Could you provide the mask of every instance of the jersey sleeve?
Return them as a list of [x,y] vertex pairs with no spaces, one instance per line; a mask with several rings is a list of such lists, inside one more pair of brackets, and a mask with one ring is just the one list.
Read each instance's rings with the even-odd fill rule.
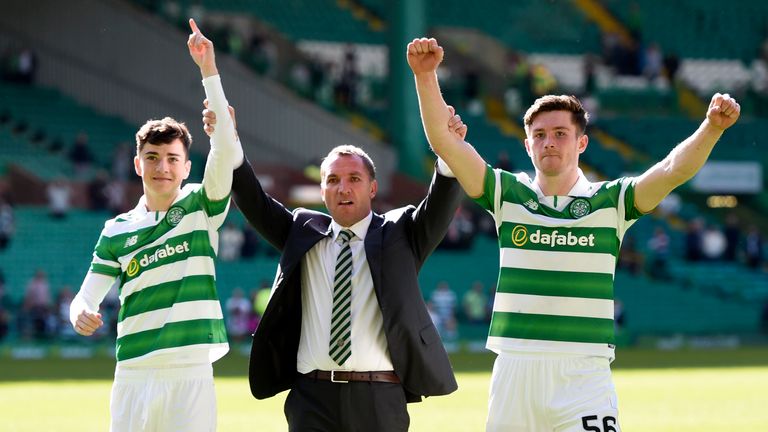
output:
[[89,271],[90,272],[112,277],[118,277],[121,273],[121,269],[120,264],[114,252],[112,245],[112,239],[107,234],[108,227],[114,222],[108,221],[101,233],[98,242],[95,246]]
[[210,228],[214,230],[218,230],[223,225],[229,210],[231,200],[229,194],[225,199],[217,200],[213,200],[207,195],[203,184],[195,183],[197,184],[188,184],[184,187],[189,189],[189,194],[194,197],[196,205],[203,211],[207,218]]
[[635,207],[635,189],[637,178],[633,177],[626,177],[619,180],[622,184],[622,188],[624,195],[624,220],[636,220],[645,214]]
[[486,165],[483,184],[483,191],[480,196],[472,199],[484,209],[492,213],[495,207],[494,198],[495,198],[496,182],[497,178],[493,169],[490,165]]
[[637,209],[635,205],[635,189],[637,177],[623,177],[617,180],[620,186],[620,193],[617,208],[619,215],[618,221],[619,237],[622,238],[627,229],[639,219],[644,213]]
[[493,168],[489,165],[486,165],[483,187],[483,193],[478,197],[472,199],[483,208],[493,215],[498,227],[498,222],[497,215],[500,209],[501,193],[501,178],[500,171]]

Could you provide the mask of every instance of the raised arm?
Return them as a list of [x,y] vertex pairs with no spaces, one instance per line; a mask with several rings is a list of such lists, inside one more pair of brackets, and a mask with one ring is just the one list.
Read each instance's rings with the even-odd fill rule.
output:
[[187,45],[191,57],[200,69],[207,99],[207,108],[214,112],[221,113],[219,124],[210,136],[210,149],[204,173],[203,184],[204,190],[208,198],[212,200],[220,200],[228,197],[231,191],[232,179],[232,170],[243,163],[243,150],[237,138],[234,122],[227,113],[228,103],[222,87],[215,60],[215,53],[213,43],[203,35],[192,18],[188,21],[192,32],[189,37]]
[[[232,185],[233,198],[237,206],[248,221],[269,243],[279,250],[283,249],[293,221],[293,215],[283,204],[273,198],[263,189],[248,160],[244,158],[234,171]],[[204,109],[203,114],[204,131],[211,137],[218,127],[217,117],[215,113],[209,109]],[[228,110],[230,120],[236,125],[235,109],[229,105]],[[453,128],[461,130],[462,125],[459,121]]]
[[705,119],[695,132],[672,150],[665,158],[649,169],[638,178],[635,190],[635,207],[642,212],[650,212],[674,189],[691,179],[706,162],[712,150],[724,131],[736,122],[740,114],[740,105],[727,94],[716,93],[712,98]]
[[[413,223],[413,243],[417,250],[417,255],[422,263],[433,252],[445,235],[457,209],[464,197],[464,193],[453,173],[445,170],[444,161],[438,160],[435,172],[426,197],[422,201],[412,215]],[[452,106],[448,106],[451,117],[448,123],[448,130],[455,138],[463,141],[467,133],[467,127],[456,114]]]
[[443,58],[444,52],[435,39],[420,38],[408,43],[407,54],[408,63],[414,73],[420,108],[422,121],[427,138],[434,152],[446,162],[467,194],[471,197],[478,197],[482,194],[486,163],[473,147],[463,139],[457,137],[449,128],[449,120],[452,116],[441,94],[436,71]]

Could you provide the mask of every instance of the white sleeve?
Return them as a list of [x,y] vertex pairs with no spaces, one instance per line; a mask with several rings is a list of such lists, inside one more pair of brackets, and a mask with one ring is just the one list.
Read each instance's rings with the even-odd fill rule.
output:
[[442,158],[438,157],[437,160],[437,172],[442,175],[446,177],[454,178],[456,177],[455,175],[448,165]]
[[74,327],[78,316],[83,310],[94,313],[98,311],[100,305],[115,281],[116,277],[96,273],[89,271],[86,276],[78,293],[72,301],[70,305],[70,321]]
[[220,200],[227,197],[231,191],[233,170],[242,164],[244,157],[242,147],[237,137],[234,125],[228,111],[228,104],[222,87],[220,75],[215,75],[202,80],[208,102],[208,108],[216,114],[216,124],[210,140],[211,146],[205,168],[203,182],[204,191],[210,200]]

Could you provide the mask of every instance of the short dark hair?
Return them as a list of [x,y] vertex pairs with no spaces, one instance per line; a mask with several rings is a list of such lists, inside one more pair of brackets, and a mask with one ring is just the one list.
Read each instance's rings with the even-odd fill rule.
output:
[[547,95],[538,98],[526,112],[524,118],[524,124],[527,132],[533,122],[538,115],[544,112],[561,111],[567,111],[572,113],[572,121],[577,127],[577,132],[584,135],[589,119],[589,115],[584,108],[581,102],[574,95]]
[[160,120],[149,120],[140,128],[136,134],[137,154],[139,154],[147,143],[155,145],[168,144],[179,138],[184,146],[185,155],[189,160],[189,149],[192,143],[192,137],[185,124],[170,117],[166,117]]
[[333,156],[357,156],[361,158],[370,176],[371,181],[375,179],[375,166],[372,160],[364,150],[358,147],[350,145],[341,145],[332,149],[325,158],[323,158],[320,168],[321,179],[324,179],[325,172],[330,161]]

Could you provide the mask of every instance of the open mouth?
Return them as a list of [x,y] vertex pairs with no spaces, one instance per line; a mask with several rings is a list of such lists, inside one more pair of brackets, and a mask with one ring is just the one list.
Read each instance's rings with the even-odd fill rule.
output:
[[339,204],[341,206],[348,206],[353,205],[353,202],[349,200],[342,200],[344,201],[340,201]]

